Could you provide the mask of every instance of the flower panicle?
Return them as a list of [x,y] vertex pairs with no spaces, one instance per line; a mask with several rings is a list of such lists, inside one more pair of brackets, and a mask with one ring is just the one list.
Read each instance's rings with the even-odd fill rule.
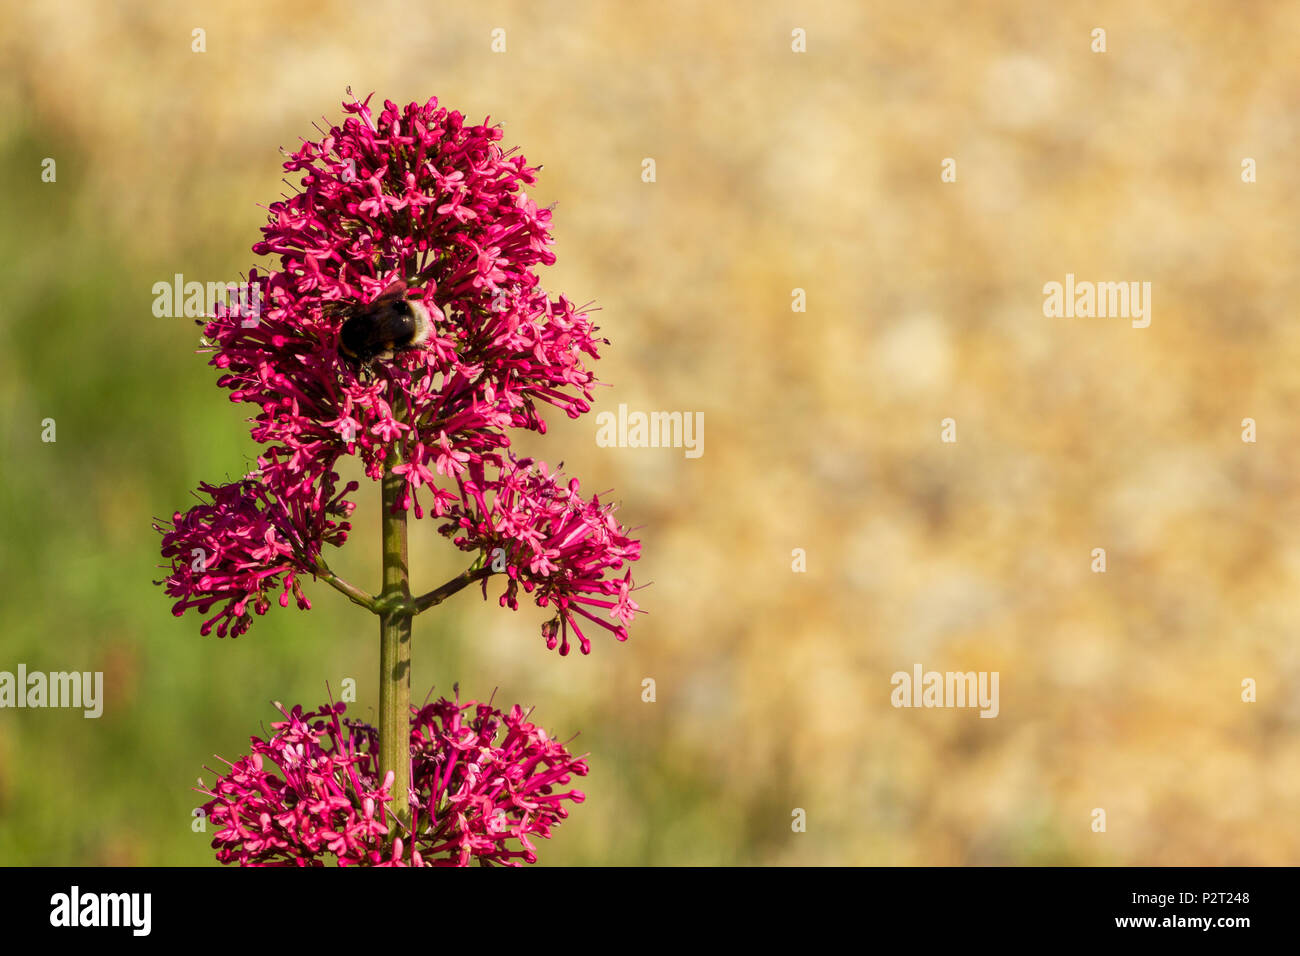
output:
[[[466,475],[512,470],[508,456],[514,431],[545,433],[547,406],[575,419],[590,410],[595,377],[589,366],[606,342],[584,308],[542,289],[537,269],[553,264],[550,209],[541,208],[526,194],[537,174],[521,154],[502,151],[500,126],[471,123],[433,98],[401,107],[388,100],[377,113],[356,97],[343,103],[345,118],[289,155],[283,166],[300,187],[293,196],[271,203],[254,254],[270,257],[275,266],[250,269],[244,295],[217,306],[203,324],[209,359],[231,401],[252,408],[251,435],[260,445],[256,488],[227,493],[162,527],[164,556],[173,560],[165,583],[175,611],[222,609],[202,624],[201,632],[241,635],[268,606],[276,586],[308,608],[297,581],[312,570],[324,544],[342,544],[348,530],[332,500],[338,462],[355,455],[370,480],[382,480],[389,466],[402,482],[394,507],[463,526],[461,546],[502,548],[511,556],[504,605],[516,607],[519,586],[557,614],[546,628],[548,644],[567,653],[571,629],[588,651],[579,618],[591,619],[623,639],[636,606],[627,596],[632,580],[605,580],[604,572],[636,559],[640,548],[592,506],[528,516],[527,507],[549,507],[542,494],[502,485],[510,503],[499,516],[485,513],[481,497],[494,489]],[[391,358],[362,364],[341,349],[342,329],[351,316],[394,287],[429,306],[432,327],[418,347],[397,348]],[[195,550],[217,558],[200,567],[190,566]]]
[[[251,276],[253,303],[220,308],[204,330],[216,347],[212,360],[233,400],[259,406],[252,436],[260,442],[312,448],[318,454],[357,454],[371,478],[379,478],[390,447],[398,445],[404,459],[424,468],[442,439],[470,456],[508,446],[507,429],[546,430],[539,406],[550,405],[575,418],[589,410],[595,378],[582,358],[597,359],[601,340],[587,315],[564,296],[553,299],[541,289],[536,269],[553,263],[550,210],[539,208],[522,190],[536,181],[523,156],[506,156],[496,144],[503,134],[499,127],[467,124],[460,113],[439,108],[435,99],[401,108],[388,101],[376,121],[368,101],[343,104],[350,116],[317,141],[307,142],[283,163],[287,172],[300,174],[300,192],[271,206],[254,254],[279,258],[279,269]],[[375,367],[371,381],[339,352],[339,333],[350,310],[369,302],[399,279],[431,306],[437,321],[428,342]],[[402,507],[419,508],[418,491],[425,482],[412,480]],[[442,515],[444,497],[434,495],[433,512]]]

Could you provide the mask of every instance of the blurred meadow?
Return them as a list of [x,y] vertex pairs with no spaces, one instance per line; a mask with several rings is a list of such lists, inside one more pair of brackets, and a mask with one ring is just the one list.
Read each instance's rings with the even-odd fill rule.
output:
[[[624,646],[597,634],[590,657],[545,651],[536,607],[510,612],[470,590],[416,620],[413,688],[536,706],[536,720],[591,754],[586,801],[540,850],[542,864],[1295,864],[1300,862],[1300,494],[1300,395],[1299,4],[957,2],[352,4],[327,0],[212,4],[43,0],[0,7],[0,670],[103,670],[107,702],[98,721],[71,710],[0,710],[0,864],[213,865],[210,835],[191,832],[195,777],[278,717],[269,701],[317,705],[348,676],[358,681],[353,715],[375,718],[378,645],[375,620],[321,583],[309,583],[312,611],[274,608],[238,641],[199,637],[199,618],[171,616],[151,521],[188,506],[197,483],[241,475],[258,450],[198,347],[193,321],[153,316],[154,282],[238,280],[281,183],[280,148],[339,118],[346,87],[403,103],[433,96],[477,122],[488,114],[542,171],[534,199],[555,206],[556,263],[543,285],[598,308],[607,348],[594,413],[520,445],[613,497],[643,540],[641,616]],[[892,708],[890,676],[924,668],[1000,672],[1000,712]],[[1065,278],[1152,282],[1152,322],[1043,316],[1043,285]],[[704,451],[596,447],[596,412],[631,409],[704,412]],[[365,484],[348,545],[330,560],[346,578],[378,590],[378,485]],[[413,587],[425,591],[464,567],[427,520],[412,527]],[[1258,182],[1241,181],[1242,158],[1257,161]],[[1107,573],[1092,573],[1093,548],[1106,548]],[[41,442],[44,418],[57,420],[57,443]],[[1089,49],[1095,27],[1107,30],[1106,53]],[[57,182],[40,181],[44,158],[57,161]],[[956,421],[957,442],[939,441],[944,418]],[[1245,678],[1258,682],[1258,702],[1241,702]],[[957,181],[940,182],[944,158],[956,159]],[[1107,832],[1092,832],[1092,809],[1106,809]],[[206,30],[206,53],[191,52],[193,28]],[[1258,442],[1241,441],[1245,417],[1257,421]],[[806,30],[807,53],[792,52],[793,29]]]

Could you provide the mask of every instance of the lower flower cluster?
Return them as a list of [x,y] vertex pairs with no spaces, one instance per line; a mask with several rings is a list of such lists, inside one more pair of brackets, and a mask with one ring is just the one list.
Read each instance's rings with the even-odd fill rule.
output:
[[236,761],[205,793],[211,798],[202,808],[217,830],[212,843],[220,863],[250,866],[322,866],[327,865],[412,866],[518,865],[537,861],[533,838],[549,838],[553,827],[569,815],[565,802],[583,802],[583,792],[564,788],[574,775],[586,776],[588,765],[530,721],[518,705],[505,714],[486,703],[443,700],[411,710],[411,820],[409,829],[391,818],[388,805],[394,775],[378,779],[378,733],[371,725],[343,717],[347,705],[336,703],[305,714],[301,706],[285,711],[270,740],[251,737],[252,753]]

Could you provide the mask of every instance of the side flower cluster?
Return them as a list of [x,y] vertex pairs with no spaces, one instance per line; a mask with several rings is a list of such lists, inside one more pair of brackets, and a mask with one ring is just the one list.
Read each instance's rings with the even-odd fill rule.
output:
[[168,594],[177,599],[172,612],[179,616],[192,607],[207,615],[217,603],[220,611],[203,622],[200,633],[208,636],[215,626],[219,637],[242,635],[252,623],[251,611],[261,615],[269,608],[271,593],[280,588],[279,604],[287,607],[291,591],[301,609],[311,608],[300,587],[299,576],[313,573],[323,544],[342,545],[351,526],[345,519],[355,507],[342,496],[358,487],[352,482],[336,495],[333,490],[336,476],[330,475],[324,485],[313,486],[312,493],[289,500],[275,494],[256,473],[239,481],[219,486],[202,483],[199,493],[208,498],[184,513],[175,513],[170,526],[154,525],[163,534],[162,556],[172,560],[172,574],[163,582]]
[[569,631],[576,635],[583,654],[590,653],[590,641],[579,622],[584,619],[610,632],[620,641],[627,640],[627,629],[639,607],[631,597],[633,585],[630,569],[619,578],[615,573],[640,556],[640,546],[613,517],[613,505],[601,505],[598,495],[586,500],[580,493],[576,477],[564,483],[541,462],[510,459],[489,479],[476,464],[460,482],[461,499],[470,505],[454,509],[453,519],[439,529],[463,550],[480,552],[506,574],[506,585],[499,604],[516,609],[519,588],[532,595],[538,607],[555,607],[555,615],[542,626],[548,648],[566,655],[570,652]]

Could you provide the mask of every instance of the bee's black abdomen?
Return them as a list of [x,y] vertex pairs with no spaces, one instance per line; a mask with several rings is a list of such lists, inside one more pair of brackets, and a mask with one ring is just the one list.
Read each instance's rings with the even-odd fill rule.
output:
[[350,318],[344,323],[340,333],[340,350],[348,356],[359,359],[363,359],[368,345],[368,332],[367,323],[364,316],[357,315]]

